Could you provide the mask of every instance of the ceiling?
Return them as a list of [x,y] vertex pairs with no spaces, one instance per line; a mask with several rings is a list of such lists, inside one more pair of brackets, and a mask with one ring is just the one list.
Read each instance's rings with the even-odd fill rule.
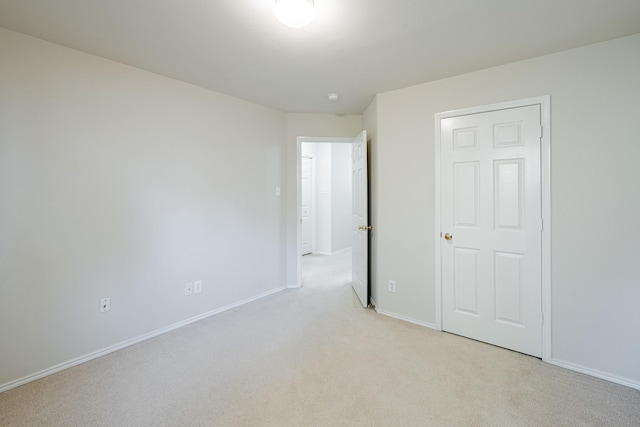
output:
[[[0,0],[0,26],[46,40],[287,112],[360,114],[378,93],[624,36],[640,32],[640,0],[315,0],[318,17],[309,27],[296,30],[285,27],[273,17],[273,0]],[[342,97],[334,104],[326,98],[329,92],[338,92]]]

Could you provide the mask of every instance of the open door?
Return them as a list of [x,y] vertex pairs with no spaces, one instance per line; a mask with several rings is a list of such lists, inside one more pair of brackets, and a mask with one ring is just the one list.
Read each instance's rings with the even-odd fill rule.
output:
[[368,233],[371,228],[368,223],[368,203],[367,150],[367,140],[366,131],[362,131],[352,142],[352,231],[353,235],[352,254],[352,285],[360,301],[364,307],[368,306],[369,299],[368,276]]

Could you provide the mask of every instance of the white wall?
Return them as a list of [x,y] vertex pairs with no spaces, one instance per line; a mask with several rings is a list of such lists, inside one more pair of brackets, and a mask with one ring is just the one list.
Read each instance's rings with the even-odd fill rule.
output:
[[[208,312],[285,286],[285,199],[274,196],[275,185],[284,185],[286,118],[283,113],[2,29],[0,33],[0,386],[64,362]],[[185,296],[183,283],[203,279],[203,294]],[[111,312],[98,313],[99,298],[111,297]]]
[[318,144],[316,147],[316,161],[315,182],[314,182],[316,198],[316,252],[323,254],[331,254],[332,208],[331,177],[331,144]]
[[352,247],[352,176],[351,144],[341,143],[326,144],[331,146],[331,188],[332,210],[331,249],[332,253]]
[[[637,216],[640,211],[640,170],[637,166],[640,152],[640,34],[620,39],[377,95],[377,122],[378,128],[376,162],[372,172],[377,178],[377,204],[375,209],[378,273],[375,296],[379,309],[426,324],[435,323],[434,198],[434,114],[438,112],[547,94],[551,94],[552,122],[552,317],[553,359],[640,387],[640,311],[637,306],[640,299],[640,223]],[[385,289],[388,279],[397,279],[397,292],[393,295]]]
[[295,287],[299,285],[298,278],[297,232],[298,228],[297,217],[298,208],[297,203],[297,158],[298,154],[297,137],[303,136],[312,137],[346,137],[355,136],[362,131],[362,117],[358,115],[350,115],[342,116],[326,114],[286,114],[287,135],[286,146],[286,202],[287,264],[287,282],[289,287]]

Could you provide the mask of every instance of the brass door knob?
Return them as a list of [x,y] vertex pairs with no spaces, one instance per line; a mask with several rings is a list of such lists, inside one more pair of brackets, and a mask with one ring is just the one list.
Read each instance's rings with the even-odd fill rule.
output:
[[444,236],[445,240],[449,241],[452,240],[453,237],[452,234],[448,233],[447,232]]

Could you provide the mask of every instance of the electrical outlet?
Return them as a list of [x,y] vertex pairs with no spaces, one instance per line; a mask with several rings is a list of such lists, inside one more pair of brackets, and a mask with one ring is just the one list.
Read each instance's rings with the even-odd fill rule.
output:
[[202,280],[199,280],[194,282],[193,291],[194,294],[197,294],[202,292]]
[[396,291],[396,281],[394,280],[389,280],[388,284],[388,288],[389,292],[395,293]]
[[184,284],[185,291],[185,295],[191,295],[193,292],[193,283],[191,282]]
[[106,312],[110,311],[110,297],[106,297],[108,298],[104,298],[100,299],[100,313]]

